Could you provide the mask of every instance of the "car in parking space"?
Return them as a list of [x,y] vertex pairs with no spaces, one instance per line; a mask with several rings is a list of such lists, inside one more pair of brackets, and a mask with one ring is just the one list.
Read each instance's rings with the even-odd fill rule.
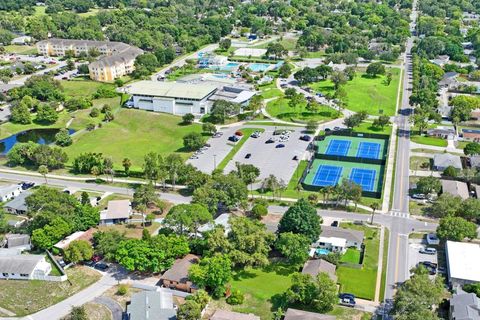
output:
[[228,139],[229,141],[236,142],[240,140],[240,138],[236,135],[232,135],[234,136],[230,136]]
[[265,141],[267,142],[264,143],[268,144],[275,143],[275,140],[272,138],[271,138]]
[[245,159],[249,159],[251,157],[251,153],[247,153],[245,157]]
[[194,160],[194,159],[198,159],[200,158],[196,155],[192,155],[189,159]]
[[439,239],[435,233],[429,233],[426,238],[427,242],[427,244],[432,245],[438,245],[440,244],[440,240]]
[[336,220],[332,222],[331,225],[333,227],[338,227],[339,226],[339,222]]
[[94,268],[102,271],[106,271],[109,267],[109,265],[103,262],[98,262],[100,263],[95,264]]
[[325,128],[324,131],[326,132],[330,132],[333,131],[329,128]]
[[223,132],[217,132],[213,134],[213,137],[216,138],[221,137],[223,134]]
[[239,131],[236,131],[235,134],[237,136],[243,136],[243,132]]
[[285,144],[277,144],[275,148],[284,148],[285,146]]
[[310,141],[311,139],[312,138],[308,135],[302,135],[300,138],[300,140],[305,141]]
[[355,307],[356,303],[354,299],[345,298],[341,298],[343,299],[340,299],[340,305],[348,307],[353,307],[351,308]]
[[437,251],[435,248],[429,247],[425,247],[427,248],[421,248],[419,251],[419,253],[423,254],[434,255],[438,252]]
[[250,137],[255,138],[261,137],[260,136],[260,132],[258,131],[256,131],[252,133]]
[[355,295],[354,295],[350,293],[340,293],[339,296],[340,299],[347,298],[351,299],[355,299]]
[[292,160],[297,161],[298,161],[298,157],[296,154],[292,159]]

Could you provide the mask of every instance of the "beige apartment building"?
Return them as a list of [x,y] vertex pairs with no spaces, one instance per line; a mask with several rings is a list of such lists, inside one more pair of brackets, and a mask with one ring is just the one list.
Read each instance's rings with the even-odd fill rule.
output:
[[98,81],[112,81],[121,76],[131,73],[134,69],[134,62],[136,57],[144,52],[140,49],[121,42],[83,40],[62,39],[54,38],[37,42],[37,49],[39,53],[45,56],[64,56],[68,51],[73,52],[73,55],[78,56],[83,54],[87,54],[92,50],[97,50],[100,54],[99,59],[89,64],[89,74],[91,79]]

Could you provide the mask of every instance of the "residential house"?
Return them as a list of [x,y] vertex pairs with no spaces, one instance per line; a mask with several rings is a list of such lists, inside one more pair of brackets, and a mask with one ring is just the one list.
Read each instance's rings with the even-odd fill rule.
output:
[[125,315],[126,315],[125,320],[176,320],[176,311],[174,307],[172,293],[165,290],[159,291],[143,291],[136,293],[131,297],[131,301],[127,303]]
[[471,115],[471,119],[474,120],[478,120],[476,121],[480,120],[480,108],[478,108],[473,110],[472,109]]
[[0,202],[6,202],[16,197],[21,194],[22,188],[21,190],[21,185],[15,184],[10,185],[0,186]]
[[462,131],[462,135],[463,139],[467,141],[480,142],[480,130],[471,129],[467,129],[463,128]]
[[303,267],[302,272],[304,274],[309,274],[313,277],[316,278],[318,274],[323,272],[328,274],[331,279],[336,283],[337,281],[337,277],[335,273],[336,271],[336,266],[333,264],[325,260],[321,259],[317,259],[313,260],[310,260],[306,261]]
[[470,167],[476,169],[480,169],[480,155],[469,156]]
[[458,73],[454,72],[446,72],[443,76],[443,78],[438,82],[439,87],[444,88],[451,89],[457,86],[458,86],[459,83],[457,79],[458,75]]
[[440,171],[444,171],[447,167],[451,166],[455,168],[456,169],[461,170],[462,168],[462,163],[460,157],[460,156],[455,155],[447,153],[442,153],[438,154],[435,154],[433,160],[433,166],[434,170]]
[[480,245],[473,243],[465,243],[461,242],[447,241],[446,246],[447,269],[448,273],[448,281],[453,288],[460,287],[467,284],[480,282]]
[[321,227],[322,233],[321,231],[321,236],[326,237],[331,237],[342,238],[346,240],[346,246],[347,248],[351,247],[355,247],[356,249],[361,250],[363,242],[364,236],[364,232],[362,231],[343,228],[339,227],[335,227],[327,226],[322,225]]
[[208,231],[213,230],[215,226],[223,226],[226,235],[231,230],[230,223],[229,224],[230,214],[228,213],[223,213],[218,216],[218,217],[214,219],[213,223],[208,223],[204,225],[203,225],[199,228],[199,232],[204,232]]
[[467,184],[464,182],[449,180],[441,180],[442,188],[442,192],[450,194],[454,196],[458,196],[465,200],[469,198],[469,192]]
[[480,300],[475,293],[467,293],[460,290],[456,293],[450,298],[449,319],[452,320],[480,320]]
[[24,223],[26,219],[22,219],[24,220],[9,220],[7,221],[7,225],[14,228],[18,228]]
[[345,253],[347,248],[346,239],[342,238],[332,237],[328,237],[320,236],[318,240],[315,242],[314,246],[317,248],[327,250],[331,252],[334,252]]
[[107,209],[100,213],[100,225],[108,225],[120,223],[125,223],[130,217],[132,213],[131,203],[130,200],[113,200],[108,202]]
[[214,314],[210,317],[210,320],[260,320],[260,317],[257,316],[253,314],[248,314],[218,309],[220,310],[216,310]]
[[0,255],[0,279],[19,280],[32,280],[36,279],[41,280],[51,272],[52,268],[49,262],[47,262],[44,255]]
[[63,250],[67,248],[72,241],[79,240],[84,240],[90,242],[92,241],[93,235],[93,234],[96,230],[97,229],[91,228],[85,231],[78,231],[66,237],[62,240],[55,244],[54,247],[60,250]]
[[285,312],[284,320],[335,320],[336,316],[329,315],[311,312],[296,309],[290,308],[288,308],[286,314]]
[[430,62],[439,66],[442,67],[450,61],[450,57],[447,55],[440,55],[435,59],[430,60]]
[[6,235],[5,236],[6,244],[6,248],[22,248],[22,250],[30,250],[31,245],[30,240],[30,236],[26,234],[8,234]]
[[4,205],[4,210],[9,213],[11,214],[22,215],[26,215],[28,210],[25,199],[30,195],[31,195],[31,191],[24,191],[12,200],[8,202]]
[[192,264],[198,263],[199,257],[193,254],[189,254],[181,259],[176,260],[172,267],[168,270],[160,277],[160,281],[163,286],[169,288],[187,292],[191,293],[197,290],[196,286],[188,279],[188,273],[189,269]]
[[427,131],[427,135],[433,137],[441,138],[443,139],[447,139],[450,137],[456,136],[455,135],[455,131],[453,128],[449,127],[437,127],[439,128],[435,128],[429,129]]

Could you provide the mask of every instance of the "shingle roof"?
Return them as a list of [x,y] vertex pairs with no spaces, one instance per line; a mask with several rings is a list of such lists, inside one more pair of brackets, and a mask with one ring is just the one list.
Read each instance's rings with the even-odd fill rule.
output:
[[260,320],[260,317],[257,316],[252,314],[247,314],[236,312],[224,310],[216,310],[214,314],[210,317],[210,320]]
[[443,193],[447,193],[455,196],[459,196],[463,199],[468,199],[469,197],[469,193],[467,184],[464,182],[448,180],[441,180],[442,188]]
[[14,185],[10,185],[2,186],[0,188],[0,195],[1,197],[5,196],[10,195],[14,192],[20,189],[21,188],[19,185],[15,184]]
[[433,160],[435,168],[436,167],[440,167],[440,168],[444,167],[453,166],[453,167],[458,169],[462,169],[462,165],[461,161],[460,156],[454,155],[447,153],[441,153],[439,154],[435,154]]
[[217,90],[217,87],[213,85],[203,84],[191,84],[170,82],[148,81],[143,81],[135,82],[126,87],[128,93],[135,95],[142,95],[173,98],[181,98],[201,100]]
[[157,292],[155,291],[143,291],[133,295],[130,303],[127,307],[126,313],[129,315],[129,320],[172,320],[176,319],[176,312],[173,306],[173,298],[172,293],[164,291]]
[[327,273],[332,280],[336,282],[337,278],[335,274],[336,269],[335,265],[325,260],[321,259],[317,259],[315,260],[308,260],[304,265],[303,270],[302,268],[302,273],[306,274],[310,274],[311,276],[316,277],[319,273],[323,272]]
[[0,256],[0,273],[5,273],[26,274],[31,274],[39,262],[44,259],[44,255],[12,255],[10,256]]
[[26,234],[7,234],[5,237],[7,241],[7,247],[10,248],[21,246],[29,245],[30,243],[30,236]]
[[107,210],[102,214],[101,219],[126,219],[130,217],[131,209],[131,205],[130,200],[113,200],[108,202]]
[[29,208],[27,208],[25,200],[31,193],[30,191],[26,191],[21,193],[17,197],[10,201],[5,204],[4,207],[9,208],[20,211],[25,211]]
[[322,224],[321,228],[322,232],[321,233],[321,237],[330,237],[343,238],[347,240],[347,241],[360,243],[363,242],[364,236],[364,232],[362,231],[342,228],[338,227],[324,226]]
[[176,260],[172,267],[163,274],[160,279],[173,281],[180,282],[186,282],[188,279],[188,271],[191,265],[199,261],[199,257],[192,254],[187,254],[184,258]]
[[458,320],[480,320],[480,302],[478,297],[473,293],[462,293],[458,294],[454,294],[450,300],[450,311],[453,319]]
[[285,320],[334,320],[337,318],[334,316],[328,315],[310,312],[289,308],[286,313],[284,319]]

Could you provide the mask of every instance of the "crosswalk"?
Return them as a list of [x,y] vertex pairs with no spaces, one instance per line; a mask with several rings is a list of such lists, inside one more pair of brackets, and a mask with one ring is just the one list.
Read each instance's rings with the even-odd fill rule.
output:
[[392,216],[405,218],[409,218],[410,216],[410,214],[406,212],[402,212],[394,210],[392,210],[388,213]]

